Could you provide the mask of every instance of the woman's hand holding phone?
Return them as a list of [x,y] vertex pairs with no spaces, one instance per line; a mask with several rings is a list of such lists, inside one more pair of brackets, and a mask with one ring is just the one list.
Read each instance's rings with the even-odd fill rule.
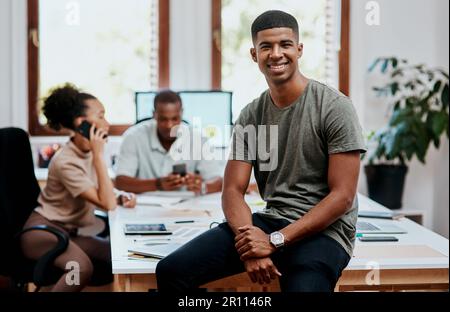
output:
[[107,134],[106,130],[102,129],[97,129],[95,125],[96,124],[93,124],[90,129],[90,139],[89,139],[92,152],[93,152],[94,156],[99,156],[103,157],[104,147],[105,144],[107,139]]

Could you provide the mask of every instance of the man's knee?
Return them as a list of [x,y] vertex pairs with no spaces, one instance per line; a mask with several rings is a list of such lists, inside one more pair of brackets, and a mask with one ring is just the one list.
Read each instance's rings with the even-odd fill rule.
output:
[[156,275],[158,279],[162,277],[166,279],[175,276],[179,276],[185,271],[182,266],[182,262],[177,260],[179,258],[174,255],[169,255],[158,262],[156,269]]

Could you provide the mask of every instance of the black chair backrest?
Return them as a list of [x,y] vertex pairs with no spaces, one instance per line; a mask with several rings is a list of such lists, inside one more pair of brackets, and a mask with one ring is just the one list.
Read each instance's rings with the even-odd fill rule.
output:
[[10,258],[12,257],[14,245],[15,240],[14,236],[21,230],[32,211],[38,206],[37,199],[40,192],[40,188],[35,175],[31,149],[28,135],[25,131],[15,128],[5,128],[0,130],[0,245],[2,249],[0,260],[0,275],[7,275],[10,265],[15,260]]
[[[154,117],[148,117],[150,118],[145,118],[141,120],[138,120],[136,123],[136,125],[147,121],[154,120]],[[184,124],[189,125],[189,122],[185,120],[182,120],[182,121]]]

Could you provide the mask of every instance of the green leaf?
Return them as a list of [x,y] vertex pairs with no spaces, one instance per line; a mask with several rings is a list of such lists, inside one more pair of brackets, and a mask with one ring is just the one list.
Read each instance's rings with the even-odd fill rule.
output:
[[440,139],[438,138],[433,138],[433,141],[434,145],[436,148],[437,150],[440,146]]
[[446,71],[440,70],[438,71],[443,75],[448,79],[449,79],[449,77],[448,73],[444,72]]
[[442,84],[441,81],[437,81],[434,86],[433,91],[433,93],[438,93],[440,89]]
[[390,59],[392,60],[392,65],[394,69],[397,68],[398,64],[398,60],[395,58]]
[[399,89],[399,85],[398,83],[395,83],[391,84],[391,91],[392,95],[394,95],[395,97],[395,95]]
[[392,128],[390,133],[385,137],[386,155],[386,156],[388,160],[392,160],[399,156],[399,142],[400,136],[396,135],[398,134],[398,129],[396,128]]
[[445,112],[439,112],[436,118],[437,118],[437,120],[434,127],[433,126],[434,133],[439,135],[440,136],[445,130],[448,125],[449,121],[449,117],[447,113]]
[[386,59],[383,64],[381,69],[382,73],[386,73],[389,63],[389,59]]
[[394,110],[394,111],[391,118],[390,117],[389,124],[391,126],[395,126],[400,123],[405,121],[408,118],[413,116],[415,114],[414,113],[411,107],[406,107],[402,109]]
[[441,137],[440,136],[445,130],[448,123],[448,115],[444,112],[430,112],[427,117],[426,123],[428,128],[432,131],[433,139],[433,140],[437,140]]
[[449,84],[447,83],[444,87],[444,88],[441,95],[441,100],[445,109],[446,108],[449,106]]
[[369,68],[368,71],[371,72],[375,69],[378,63],[382,60],[381,58],[377,58],[372,64]]
[[411,146],[410,146],[404,149],[406,156],[409,161],[411,160],[413,156],[415,151],[415,147],[413,145]]
[[425,125],[420,122],[416,124],[418,132],[417,130],[416,134],[417,138],[416,143],[417,151],[416,149],[416,154],[419,160],[420,161],[425,164],[425,156],[426,156],[429,145],[429,140],[426,129]]

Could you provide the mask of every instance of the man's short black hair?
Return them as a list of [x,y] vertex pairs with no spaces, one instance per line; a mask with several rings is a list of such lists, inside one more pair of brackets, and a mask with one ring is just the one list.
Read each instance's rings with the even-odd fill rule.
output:
[[181,107],[182,106],[182,102],[181,98],[179,94],[173,91],[169,90],[161,90],[156,96],[154,100],[154,109],[156,110],[158,104],[168,104],[173,103],[171,104],[179,103]]
[[251,29],[252,35],[252,39],[255,40],[258,32],[269,29],[276,28],[289,28],[293,30],[297,37],[299,37],[299,26],[297,21],[295,17],[285,12],[277,10],[271,10],[263,13],[255,19],[252,25]]

